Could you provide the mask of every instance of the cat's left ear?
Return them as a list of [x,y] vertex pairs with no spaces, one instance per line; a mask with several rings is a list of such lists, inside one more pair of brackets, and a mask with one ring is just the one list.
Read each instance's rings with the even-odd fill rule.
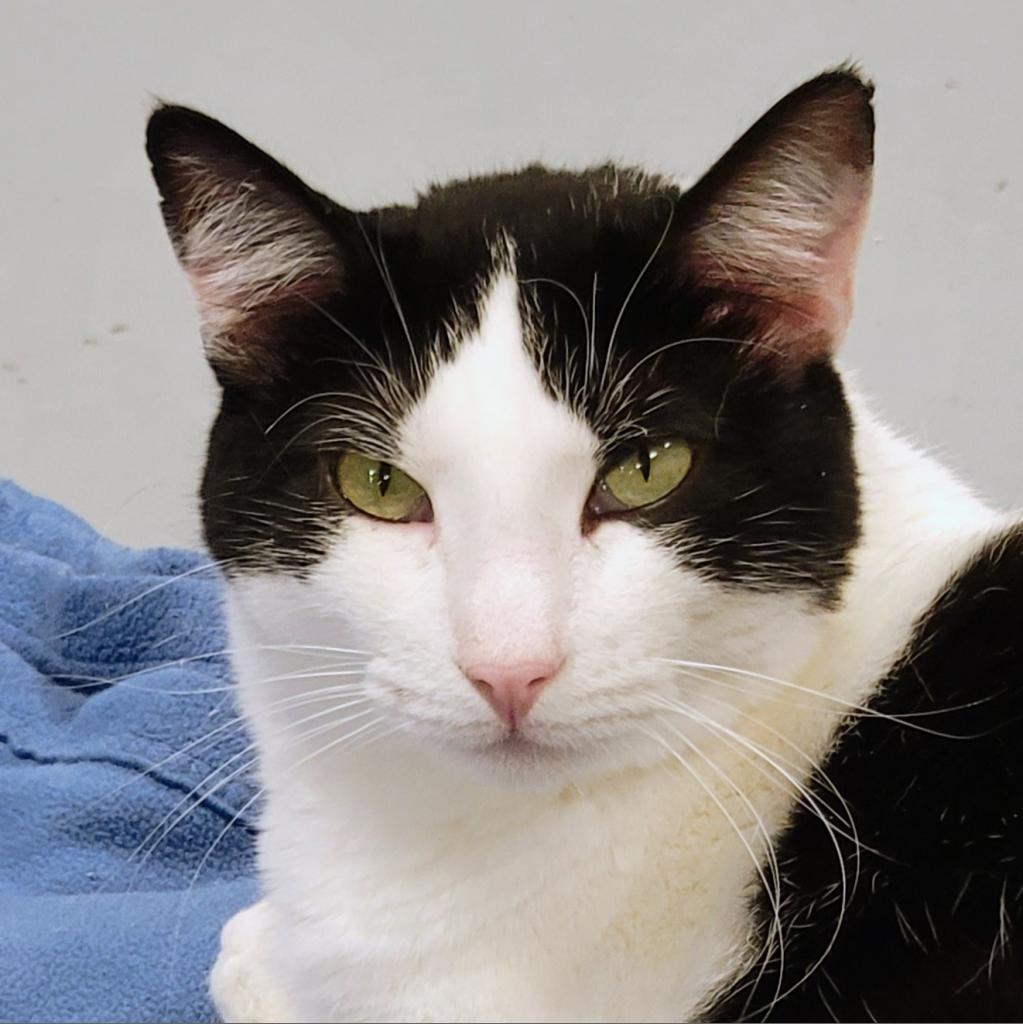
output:
[[683,259],[687,278],[716,297],[709,307],[711,320],[733,313],[752,324],[752,342],[796,365],[830,354],[840,341],[851,315],[853,273],[859,239],[867,217],[873,167],[873,88],[850,69],[841,69],[818,76],[790,93],[765,114],[683,198],[681,204]]
[[187,274],[199,306],[203,338],[209,360],[220,377],[246,383],[268,378],[283,358],[277,326],[293,311],[305,312],[328,299],[342,284],[343,262],[328,222],[336,208],[275,160],[224,125],[196,111],[176,106],[161,106],[151,116],[147,132],[147,151],[161,196],[163,216],[177,255]]

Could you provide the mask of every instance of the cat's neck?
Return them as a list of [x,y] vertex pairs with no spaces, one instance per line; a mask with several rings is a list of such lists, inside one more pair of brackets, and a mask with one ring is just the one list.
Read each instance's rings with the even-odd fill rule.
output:
[[918,619],[953,574],[1005,519],[983,503],[942,464],[900,437],[870,410],[865,400],[852,389],[850,401],[854,422],[854,441],[860,491],[862,537],[852,556],[852,571],[843,588],[842,603],[814,658],[836,662],[840,650],[848,654],[843,669],[851,674],[841,683],[851,699],[862,699],[902,651]]

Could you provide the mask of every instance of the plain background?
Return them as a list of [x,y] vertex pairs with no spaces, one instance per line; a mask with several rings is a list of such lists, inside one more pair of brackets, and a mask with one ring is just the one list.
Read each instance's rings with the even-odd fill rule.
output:
[[481,2],[131,2],[0,0],[0,474],[62,502],[119,540],[137,544],[196,544],[199,536],[193,500],[216,389],[202,358],[189,296],[166,243],[142,147],[143,125],[156,96],[194,105],[230,123],[348,206],[408,200],[428,181],[533,160],[573,166],[610,156],[678,175],[696,176],[776,97],[823,68],[854,57],[878,83],[878,167],[874,206],[861,260],[857,312],[842,358],[891,421],[942,456],[1000,505],[1023,503],[1017,440],[1020,436],[1018,294],[1023,265],[1022,4],[1016,3],[737,2]]

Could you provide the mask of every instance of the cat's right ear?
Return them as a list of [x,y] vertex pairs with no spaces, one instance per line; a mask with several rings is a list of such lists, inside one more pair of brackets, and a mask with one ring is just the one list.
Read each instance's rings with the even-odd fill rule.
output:
[[202,335],[208,358],[221,379],[253,384],[271,378],[281,361],[279,326],[285,316],[314,309],[338,290],[343,283],[343,265],[334,234],[327,225],[334,207],[279,163],[218,121],[184,107],[161,106],[150,116],[147,133],[147,151],[162,199],[162,212],[174,249],[194,291],[200,312]]

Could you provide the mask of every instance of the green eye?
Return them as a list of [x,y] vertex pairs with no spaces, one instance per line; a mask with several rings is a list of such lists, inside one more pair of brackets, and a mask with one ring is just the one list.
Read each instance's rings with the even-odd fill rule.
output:
[[373,517],[391,521],[423,521],[431,518],[429,501],[423,488],[404,472],[385,462],[354,452],[347,452],[339,459],[336,471],[337,485],[344,498],[361,511]]
[[630,509],[639,508],[653,503],[666,496],[682,482],[689,472],[692,462],[692,452],[689,446],[679,438],[641,444],[637,450],[622,460],[605,475],[601,484],[620,504]]

